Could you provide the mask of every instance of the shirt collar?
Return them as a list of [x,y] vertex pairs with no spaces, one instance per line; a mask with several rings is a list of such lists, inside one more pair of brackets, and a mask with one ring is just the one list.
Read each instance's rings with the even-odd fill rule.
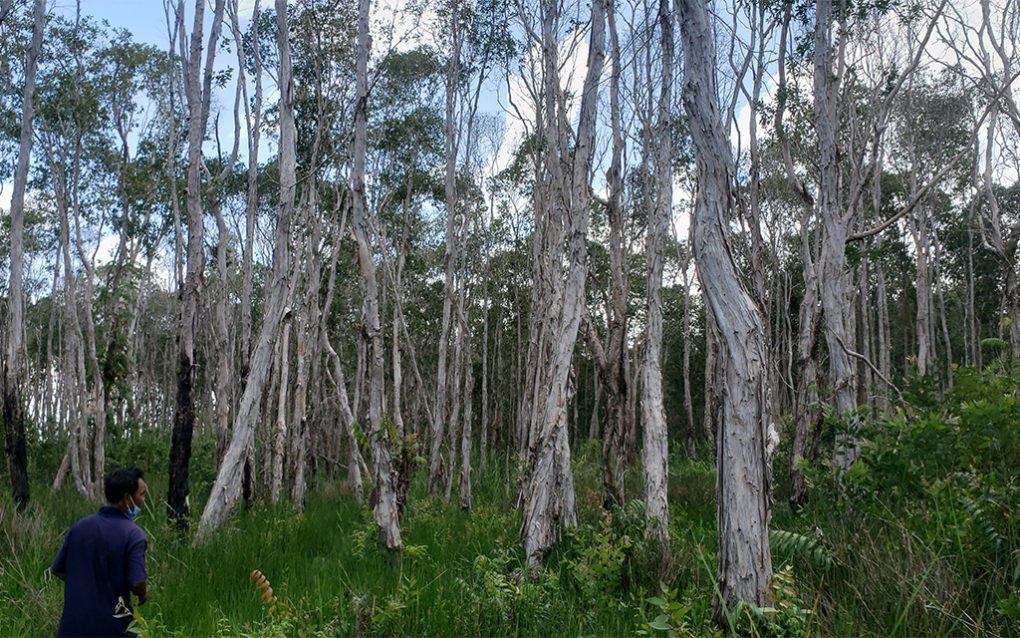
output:
[[109,517],[113,517],[128,518],[126,514],[116,507],[111,505],[104,505],[99,509],[99,514],[105,516]]

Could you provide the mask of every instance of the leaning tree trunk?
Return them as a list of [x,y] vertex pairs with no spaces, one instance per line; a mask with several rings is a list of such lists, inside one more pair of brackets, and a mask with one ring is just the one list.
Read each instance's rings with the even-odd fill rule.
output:
[[287,303],[292,293],[288,280],[290,261],[288,246],[296,187],[296,131],[294,119],[294,88],[290,53],[288,17],[286,0],[276,0],[277,26],[277,44],[280,55],[279,85],[280,89],[279,115],[280,129],[279,159],[280,183],[280,197],[274,241],[272,280],[262,324],[252,356],[249,373],[233,424],[231,439],[201,519],[194,541],[201,542],[224,523],[240,497],[246,464],[249,458],[259,417],[263,392],[269,375],[271,360],[281,323],[288,314]]
[[27,505],[30,493],[28,480],[24,406],[22,392],[22,362],[24,355],[24,289],[23,285],[25,201],[33,138],[34,97],[38,59],[40,54],[45,23],[46,0],[35,0],[33,11],[33,35],[26,57],[24,85],[22,93],[22,110],[20,140],[10,207],[10,274],[8,294],[8,314],[9,318],[3,374],[3,413],[5,428],[5,451],[13,496],[19,510],[23,510]]
[[226,0],[216,0],[203,78],[201,57],[203,34],[204,0],[196,0],[195,12],[185,84],[189,115],[187,197],[188,230],[186,275],[181,293],[182,303],[178,339],[178,368],[175,413],[170,452],[167,506],[168,517],[180,528],[186,528],[190,514],[189,495],[190,491],[189,468],[195,419],[194,390],[195,374],[195,345],[198,322],[199,291],[204,265],[204,225],[201,190],[202,146],[210,107],[213,67]]
[[717,443],[717,480],[719,547],[719,568],[715,615],[718,623],[740,601],[763,607],[769,605],[772,570],[768,531],[771,508],[771,455],[775,434],[769,422],[769,393],[766,369],[766,337],[760,314],[744,286],[728,245],[734,198],[734,169],[718,105],[714,37],[706,6],[696,0],[678,0],[683,46],[685,52],[684,103],[695,151],[698,174],[697,200],[692,228],[693,247],[708,308],[717,326],[725,391],[720,400]]
[[650,532],[659,540],[664,558],[669,554],[667,481],[668,477],[668,446],[662,387],[662,334],[663,326],[662,303],[663,254],[672,214],[672,123],[673,29],[669,0],[660,0],[658,20],[661,28],[662,82],[659,99],[656,148],[654,153],[656,197],[648,219],[646,244],[648,269],[647,278],[647,309],[646,346],[642,383],[643,463],[645,486],[645,512],[650,525]]

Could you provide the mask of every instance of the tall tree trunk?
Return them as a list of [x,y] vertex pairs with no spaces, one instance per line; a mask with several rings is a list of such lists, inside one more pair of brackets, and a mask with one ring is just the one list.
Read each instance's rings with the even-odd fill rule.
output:
[[465,357],[465,367],[464,386],[462,395],[464,404],[461,437],[460,500],[460,505],[463,510],[470,511],[473,506],[472,484],[473,414],[473,397],[474,385],[473,352],[467,316],[462,316]]
[[3,413],[5,428],[5,452],[13,497],[20,512],[27,506],[30,494],[28,476],[25,431],[25,409],[22,390],[22,367],[25,354],[24,341],[24,240],[25,200],[33,139],[33,124],[36,75],[46,18],[46,0],[35,0],[33,8],[33,30],[31,43],[26,55],[24,85],[22,93],[21,131],[10,208],[10,273],[8,293],[8,315],[7,346],[4,359]]
[[646,337],[642,384],[643,468],[645,484],[645,512],[650,525],[650,532],[660,542],[664,558],[669,555],[668,510],[668,435],[663,402],[662,379],[662,332],[663,328],[662,303],[663,252],[672,217],[672,117],[673,39],[672,16],[668,0],[659,0],[658,20],[661,32],[662,86],[660,90],[654,159],[656,195],[647,226],[646,246],[647,256],[647,292]]
[[626,210],[623,201],[624,194],[623,155],[625,144],[619,101],[620,78],[622,74],[621,56],[613,5],[609,3],[606,8],[613,71],[610,77],[610,116],[612,131],[612,154],[610,166],[606,176],[609,194],[606,204],[610,230],[610,301],[608,305],[607,350],[603,348],[593,328],[586,323],[585,333],[606,393],[606,419],[602,439],[603,473],[603,508],[623,504],[625,499],[623,475],[624,461],[624,438],[628,428],[628,397],[631,391],[627,375],[628,360],[627,339],[627,300],[629,284],[627,275]]
[[[84,151],[82,137],[78,133],[74,143],[74,157],[72,163],[71,192],[70,208],[74,215],[75,229],[74,238],[76,250],[84,271],[82,287],[82,307],[85,330],[85,354],[88,367],[88,375],[83,374],[81,387],[84,410],[83,418],[86,426],[91,419],[92,430],[86,444],[91,448],[88,454],[92,464],[89,470],[90,497],[99,500],[102,496],[102,481],[105,474],[105,434],[107,417],[105,391],[101,366],[98,357],[97,335],[95,321],[93,283],[96,279],[95,262],[96,251],[88,255],[83,244],[80,197],[81,171],[81,158]],[[86,382],[91,378],[91,386]]]
[[64,309],[62,377],[63,402],[67,421],[70,425],[68,429],[70,466],[76,489],[84,496],[90,497],[93,491],[85,395],[85,369],[82,334],[77,301],[77,279],[70,252],[70,238],[69,203],[67,197],[64,148],[48,148],[47,152],[53,176],[54,192],[54,201],[59,222],[58,258],[57,265],[62,261],[64,269],[64,288],[63,303]]
[[[361,503],[364,498],[363,482],[361,469],[364,464],[357,438],[354,431],[355,417],[350,404],[342,362],[330,342],[328,330],[328,322],[322,321],[320,329],[321,347],[333,364],[332,381],[337,392],[341,424],[348,446],[348,478],[356,500]],[[347,215],[345,209],[339,230],[335,235],[332,260],[325,301],[323,306],[327,312],[332,308],[336,281],[337,264],[340,250],[339,241],[345,234]]]
[[[848,234],[849,212],[841,208],[839,198],[839,169],[837,151],[837,96],[830,42],[833,23],[832,0],[819,0],[816,4],[816,21],[814,35],[814,98],[815,126],[818,142],[820,180],[818,198],[818,210],[823,228],[819,270],[820,296],[824,319],[826,343],[829,355],[829,380],[835,399],[836,416],[850,421],[847,425],[852,431],[856,404],[856,382],[853,365],[847,350],[853,344],[849,339],[851,328],[848,321],[848,292],[845,251]],[[857,457],[858,449],[855,435],[850,432],[837,434],[834,461],[838,470],[845,472]]]
[[[681,267],[683,274],[682,294],[683,312],[682,323],[683,321],[682,334],[683,341],[682,356],[683,375],[682,380],[684,387],[684,409],[687,425],[687,450],[689,458],[693,461],[697,459],[696,434],[696,427],[693,409],[693,404],[691,388],[690,344],[691,336],[691,307],[692,301],[690,292],[691,284],[688,273],[689,259],[685,257],[681,262]],[[689,251],[685,251],[685,255],[689,255]]]
[[185,84],[189,115],[187,196],[186,205],[188,217],[187,266],[181,296],[182,304],[178,338],[178,370],[175,415],[170,449],[167,506],[168,518],[181,529],[189,525],[190,511],[189,497],[190,491],[189,468],[195,419],[194,381],[195,344],[198,327],[199,296],[204,264],[204,227],[201,170],[203,160],[202,147],[210,106],[215,55],[218,45],[226,0],[216,0],[206,56],[204,76],[202,62],[203,21],[206,1],[196,0]]
[[204,542],[215,529],[222,525],[241,496],[242,480],[250,476],[253,468],[247,464],[250,458],[264,390],[274,349],[281,323],[288,314],[287,304],[292,292],[288,279],[290,267],[289,242],[296,187],[296,132],[294,118],[294,86],[289,41],[288,13],[286,0],[276,0],[277,28],[277,44],[280,55],[279,83],[280,87],[280,143],[279,147],[280,197],[274,241],[272,280],[262,324],[253,353],[249,373],[233,424],[231,441],[220,467],[196,534],[195,542]]
[[592,410],[589,422],[588,438],[591,440],[600,439],[599,405],[601,396],[601,384],[599,380],[599,374],[593,376],[593,385],[594,389],[593,394]]
[[771,454],[776,436],[768,421],[770,413],[766,369],[765,329],[756,307],[743,285],[727,243],[734,203],[734,169],[717,98],[715,41],[706,6],[694,0],[678,0],[683,49],[685,53],[684,102],[694,146],[698,172],[697,199],[692,231],[694,253],[708,307],[718,327],[721,362],[726,383],[719,412],[717,470],[719,549],[718,593],[715,606],[717,622],[739,602],[769,606],[772,569],[768,532],[771,509]]
[[370,0],[359,0],[357,52],[356,66],[357,102],[354,131],[354,150],[351,174],[354,230],[358,248],[358,258],[364,302],[362,339],[365,344],[368,365],[369,425],[368,437],[372,455],[374,488],[372,502],[375,521],[379,529],[381,539],[387,550],[399,550],[401,546],[398,505],[391,462],[389,437],[383,422],[384,349],[380,319],[376,271],[373,256],[372,225],[366,205],[365,184],[365,166],[367,143],[368,62],[370,53],[369,18]]
[[[445,175],[444,184],[446,204],[446,244],[444,258],[444,286],[443,311],[439,337],[435,404],[430,432],[431,439],[430,452],[429,493],[436,496],[444,483],[444,471],[452,476],[452,463],[444,470],[442,452],[447,405],[448,355],[454,299],[456,292],[454,288],[454,276],[457,260],[456,220],[458,215],[457,208],[456,173],[458,146],[456,112],[458,87],[460,72],[460,32],[459,3],[455,0],[452,4],[450,12],[450,36],[452,40],[452,57],[448,64],[446,81],[445,114]],[[451,446],[450,452],[451,458],[455,450]]]
[[491,262],[491,251],[487,250],[484,256],[485,262],[482,289],[482,302],[483,324],[481,374],[481,394],[480,398],[481,416],[479,435],[479,463],[484,466],[487,460],[489,443],[489,400],[488,393],[489,357],[489,319],[492,303],[489,290],[489,270]]
[[279,371],[279,382],[275,425],[273,431],[272,459],[270,471],[270,484],[269,499],[271,503],[278,503],[283,483],[283,473],[286,450],[287,432],[287,395],[289,388],[289,375],[290,367],[289,352],[291,325],[291,321],[285,321],[283,328],[279,348],[279,357],[277,361],[277,367]]
[[[568,527],[576,524],[576,506],[566,424],[569,373],[583,308],[590,198],[590,176],[595,143],[597,88],[604,64],[606,7],[605,0],[593,0],[590,43],[571,173],[567,175],[560,167],[569,152],[566,142],[566,114],[561,109],[556,28],[560,10],[557,0],[548,0],[542,4],[542,36],[545,94],[545,171],[554,195],[545,212],[548,224],[557,226],[544,237],[546,251],[537,251],[545,262],[543,273],[553,281],[546,308],[532,304],[532,314],[547,313],[547,356],[528,362],[543,369],[543,381],[531,387],[539,391],[527,434],[529,474],[524,483],[522,537],[529,566],[536,569],[553,542],[557,521]],[[567,260],[566,277],[561,280],[563,258]],[[539,353],[545,349],[539,338]]]
[[[260,46],[252,47],[253,78],[255,90],[253,98],[249,100],[246,72],[247,62],[245,47],[236,45],[238,60],[238,72],[245,112],[246,139],[248,140],[247,157],[248,166],[247,177],[245,228],[242,256],[242,285],[240,303],[240,357],[237,393],[243,393],[249,376],[251,353],[254,262],[253,255],[258,203],[258,162],[261,134],[263,92],[262,75],[263,69]],[[241,42],[242,38],[235,1],[230,14],[232,30],[236,42]],[[252,8],[251,27],[253,39],[260,20],[259,0],[255,0]],[[249,488],[250,481],[242,481],[245,501],[250,501],[253,496]],[[250,454],[245,463],[244,476],[250,477],[252,470]]]
[[818,279],[809,229],[810,209],[805,209],[801,224],[801,259],[803,266],[804,292],[799,312],[797,354],[797,366],[800,372],[797,380],[794,422],[794,433],[791,450],[790,471],[791,487],[790,504],[796,506],[804,504],[807,498],[807,485],[803,467],[806,462],[806,454],[810,433],[820,414],[818,391],[819,380],[816,360],[817,336],[820,318]]
[[217,440],[216,447],[216,456],[217,466],[225,452],[229,437],[229,425],[231,398],[231,386],[233,382],[233,373],[231,369],[231,346],[227,306],[230,294],[229,277],[227,265],[227,244],[229,235],[220,202],[216,201],[213,206],[217,225],[217,264],[218,286],[215,313],[217,366],[216,371],[215,407],[216,423],[215,428]]
[[948,327],[944,288],[941,274],[938,269],[938,264],[944,263],[941,248],[941,243],[934,228],[932,228],[932,243],[934,248],[933,273],[933,278],[938,304],[938,317],[945,350],[945,357],[944,362],[946,373],[946,381],[950,390],[954,387],[954,362],[952,344]]
[[[974,238],[974,227],[976,220],[976,210],[978,198],[974,197],[968,211],[967,230],[968,247],[967,254],[967,299],[968,323],[967,330],[970,336],[970,357],[968,363],[978,369],[982,368],[980,338],[980,326],[976,308],[976,287],[973,254],[975,249]],[[973,180],[977,183],[976,175]]]
[[[451,371],[451,386],[452,390],[448,438],[449,460],[445,480],[444,498],[448,501],[451,497],[453,485],[456,477],[460,443],[463,426],[461,393],[463,389],[462,381],[464,377],[466,340],[465,336],[466,326],[464,318],[467,292],[465,282],[465,264],[461,262],[456,279],[458,281],[457,306],[454,310],[456,324],[453,333],[454,342],[453,365]],[[463,249],[462,244],[457,250]]]

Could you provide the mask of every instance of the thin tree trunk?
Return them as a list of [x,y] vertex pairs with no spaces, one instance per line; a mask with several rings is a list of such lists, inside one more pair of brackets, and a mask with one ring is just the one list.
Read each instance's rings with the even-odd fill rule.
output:
[[658,18],[661,31],[662,83],[659,96],[656,149],[654,153],[656,193],[656,200],[648,221],[646,242],[647,260],[647,323],[642,385],[643,463],[645,485],[645,513],[650,525],[650,532],[660,543],[664,560],[669,554],[668,511],[668,435],[663,402],[662,379],[662,332],[663,328],[662,303],[663,255],[672,215],[672,124],[673,30],[669,0],[660,0]]
[[230,396],[230,389],[233,382],[233,374],[230,363],[230,354],[231,346],[227,310],[228,298],[230,294],[229,277],[227,265],[227,251],[228,233],[220,202],[213,205],[217,227],[217,271],[219,282],[215,313],[216,337],[216,356],[217,360],[215,397],[216,433],[217,438],[216,451],[217,466],[222,458],[229,440]]
[[716,456],[717,411],[720,394],[720,383],[719,338],[714,323],[714,319],[706,304],[705,353],[706,359],[704,377],[702,430],[708,446],[710,458],[714,460]]
[[272,461],[270,471],[270,502],[276,504],[279,499],[283,482],[283,473],[287,436],[287,394],[289,387],[289,371],[290,367],[289,350],[291,323],[287,320],[284,324],[280,340],[279,357],[277,361],[277,365],[279,372],[279,383],[275,425],[273,433]]
[[[454,300],[456,292],[454,288],[454,273],[457,261],[457,239],[455,235],[457,212],[456,171],[458,148],[456,116],[457,94],[460,70],[460,34],[459,3],[454,1],[450,13],[450,36],[452,40],[452,57],[448,64],[446,81],[445,116],[445,175],[444,184],[446,203],[446,245],[444,257],[444,291],[442,320],[440,326],[435,404],[430,432],[431,440],[430,452],[429,493],[436,496],[444,482],[444,471],[442,453],[446,415],[448,372],[448,351]],[[445,471],[452,478],[452,462]],[[450,456],[454,455],[454,448],[450,447]]]
[[937,269],[938,264],[943,263],[943,259],[940,241],[933,228],[934,264],[936,269],[933,275],[933,279],[938,302],[938,318],[941,329],[945,351],[945,366],[948,388],[952,390],[954,383],[954,371],[955,367],[953,355],[952,344],[948,327],[945,296],[941,276]]
[[84,350],[81,323],[78,312],[77,277],[73,265],[70,249],[70,204],[67,192],[66,161],[66,149],[51,142],[47,150],[54,186],[54,201],[59,222],[59,241],[58,248],[62,253],[64,272],[64,325],[62,331],[64,338],[63,387],[67,418],[71,425],[69,432],[69,453],[71,457],[71,469],[76,488],[83,496],[91,497],[94,491],[91,470],[92,466],[88,438],[88,423]]
[[[242,257],[242,286],[240,302],[240,358],[238,382],[238,394],[243,393],[249,376],[251,354],[254,259],[253,253],[258,203],[258,160],[260,147],[263,93],[261,48],[257,46],[252,47],[253,78],[255,90],[253,99],[249,100],[246,72],[247,63],[245,47],[237,45],[239,83],[241,87],[245,111],[246,138],[248,142],[247,155],[248,167],[247,180],[245,229]],[[242,38],[235,1],[230,14],[233,34],[236,42],[241,42]],[[254,39],[260,19],[259,0],[255,0],[252,9],[251,32]],[[252,470],[250,462],[246,462],[244,474],[249,477]],[[252,494],[244,486],[246,502],[251,500]]]
[[[970,359],[968,363],[978,369],[982,367],[980,339],[980,329],[976,309],[976,288],[973,255],[975,250],[973,229],[976,219],[976,209],[978,197],[974,197],[968,211],[967,230],[968,247],[967,256],[967,300],[968,324],[967,328],[970,335]],[[978,178],[975,176],[975,184]]]
[[462,315],[465,358],[465,370],[463,396],[463,416],[461,438],[460,499],[460,505],[463,510],[470,511],[473,506],[472,484],[473,410],[474,375],[473,364],[473,351],[467,317]]
[[601,395],[601,385],[598,373],[593,376],[593,388],[594,386],[592,409],[589,425],[588,436],[589,440],[595,440],[600,438],[599,406]]
[[381,539],[387,550],[394,551],[401,548],[401,535],[399,523],[399,511],[390,456],[390,441],[383,422],[384,347],[379,313],[378,290],[371,238],[371,222],[366,204],[365,187],[365,164],[367,140],[368,63],[370,54],[369,17],[370,0],[359,0],[357,52],[356,66],[357,102],[354,131],[354,149],[351,176],[352,183],[354,232],[358,247],[358,257],[364,301],[362,337],[366,347],[369,376],[369,426],[368,437],[372,454],[374,488],[372,502],[375,521],[379,529]]
[[[460,284],[458,292],[457,308],[455,310],[456,328],[453,332],[456,340],[454,345],[453,364],[451,372],[452,402],[449,420],[448,440],[449,460],[445,479],[444,497],[448,502],[451,497],[456,474],[459,451],[458,447],[462,427],[461,418],[461,412],[462,404],[460,400],[464,367],[464,326],[462,320],[464,310],[466,293],[464,285]],[[463,269],[456,279],[463,281]]]
[[202,73],[202,47],[205,0],[196,0],[185,84],[189,116],[187,202],[188,219],[187,266],[181,297],[182,303],[178,342],[178,371],[175,415],[170,449],[167,506],[168,516],[176,526],[183,529],[189,525],[190,511],[189,496],[190,492],[189,469],[195,420],[194,384],[195,380],[195,344],[198,327],[199,296],[204,263],[204,225],[202,195],[201,165],[203,161],[202,148],[210,106],[215,55],[218,45],[226,0],[216,0],[206,56],[204,77]]
[[586,320],[584,331],[606,393],[606,419],[602,439],[603,473],[603,508],[623,504],[625,499],[623,476],[625,436],[629,428],[628,399],[633,390],[628,382],[627,317],[627,300],[629,284],[626,270],[627,262],[625,239],[627,218],[623,199],[624,195],[623,154],[625,147],[623,126],[621,120],[619,100],[619,89],[622,72],[621,56],[613,4],[609,3],[606,9],[613,71],[610,77],[610,117],[612,129],[612,153],[610,166],[606,176],[609,194],[606,204],[610,229],[610,301],[607,311],[607,351],[602,347],[594,330]]
[[15,167],[10,213],[10,274],[8,292],[8,315],[7,346],[4,359],[3,413],[5,428],[5,451],[12,494],[19,511],[26,509],[30,495],[27,464],[24,405],[22,387],[24,349],[24,241],[25,201],[33,139],[34,95],[36,83],[36,74],[46,19],[46,0],[35,0],[33,8],[33,29],[31,43],[27,52],[22,100],[21,127],[18,156]]
[[689,260],[685,258],[681,264],[683,275],[682,301],[683,305],[682,330],[683,344],[682,357],[683,375],[682,380],[684,387],[684,408],[687,424],[687,450],[689,458],[693,461],[697,459],[696,434],[696,426],[693,409],[691,386],[690,348],[691,332],[691,307],[690,282],[688,272]]

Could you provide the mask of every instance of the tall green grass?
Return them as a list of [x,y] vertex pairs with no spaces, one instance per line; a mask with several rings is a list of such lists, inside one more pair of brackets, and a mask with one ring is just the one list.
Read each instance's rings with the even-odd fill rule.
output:
[[[319,474],[302,514],[285,504],[242,509],[207,544],[197,547],[166,525],[161,498],[165,493],[166,436],[153,433],[128,439],[114,437],[110,445],[111,465],[133,463],[145,468],[153,494],[139,523],[148,533],[151,600],[141,611],[149,636],[522,636],[719,635],[711,622],[716,554],[715,477],[711,464],[674,458],[670,466],[672,562],[662,566],[657,548],[643,538],[640,501],[606,516],[600,512],[599,446],[583,443],[574,455],[580,527],[563,535],[540,576],[527,572],[520,547],[514,469],[496,461],[475,470],[475,511],[428,497],[421,470],[412,487],[403,521],[405,552],[395,557],[381,551],[368,507],[356,502],[343,484]],[[764,636],[1020,636],[1020,450],[1013,444],[1020,439],[1020,393],[1010,376],[985,378],[962,375],[952,396],[894,420],[867,423],[863,460],[839,483],[824,463],[812,473],[811,501],[796,513],[786,506],[780,483],[773,520],[774,609],[733,609],[729,625],[741,634]],[[68,488],[53,494],[45,487],[60,456],[58,442],[32,448],[33,500],[26,514],[16,515],[5,490],[0,495],[0,637],[49,636],[55,632],[62,605],[62,584],[46,573],[69,525],[97,508]],[[213,479],[213,441],[198,437],[193,470],[197,513]],[[248,576],[254,568],[266,574],[281,604],[271,615]],[[640,470],[625,475],[628,497],[641,496]],[[785,477],[781,454],[777,456],[775,475]]]

